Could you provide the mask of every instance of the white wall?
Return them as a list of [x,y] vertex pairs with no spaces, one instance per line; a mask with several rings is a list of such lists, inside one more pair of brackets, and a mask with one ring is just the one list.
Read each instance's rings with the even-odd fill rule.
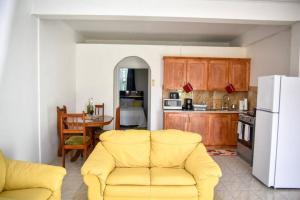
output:
[[9,37],[11,33],[11,26],[13,18],[13,15],[15,8],[16,3],[15,0],[1,0],[0,3],[0,49],[0,80],[1,80],[3,68],[4,68],[4,63],[6,58],[8,45],[9,39]]
[[124,58],[130,56],[138,56],[145,60],[149,65],[151,69],[151,77],[155,84],[151,86],[151,120],[150,129],[153,130],[162,128],[162,95],[163,73],[163,62],[162,57],[167,55],[188,56],[203,56],[226,57],[246,57],[246,52],[245,48],[237,47],[193,47],[167,46],[135,45],[97,44],[78,44],[76,54],[76,107],[77,111],[83,110],[88,98],[93,97],[98,100],[105,103],[106,114],[113,115],[113,101],[114,69],[118,62]]
[[50,163],[56,157],[58,144],[57,131],[57,119],[56,106],[62,107],[62,105],[66,105],[69,112],[75,111],[76,92],[75,90],[76,86],[75,75],[75,47],[77,36],[72,29],[63,23],[58,21],[41,20],[40,24],[40,99],[41,147],[41,161],[45,163]]
[[250,85],[255,86],[257,85],[257,77],[265,75],[279,74],[288,75],[289,73],[290,51],[290,31],[286,30],[279,33],[270,37],[255,43],[247,47],[247,57],[251,57],[251,80]]
[[300,76],[300,55],[300,22],[299,22],[295,24],[294,24],[291,29],[291,52],[290,75],[293,76]]
[[38,113],[37,75],[37,42],[36,38],[37,32],[37,22],[34,16],[30,15],[32,4],[32,0],[23,0],[21,1],[17,1],[12,22],[10,37],[8,39],[7,53],[4,59],[2,70],[2,76],[0,76],[0,148],[4,151],[5,155],[13,159],[18,159],[34,161],[38,161],[39,160]]

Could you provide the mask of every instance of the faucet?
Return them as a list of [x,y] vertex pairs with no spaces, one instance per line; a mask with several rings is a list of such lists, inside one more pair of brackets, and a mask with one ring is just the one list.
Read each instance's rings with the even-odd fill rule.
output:
[[222,110],[228,110],[229,109],[230,99],[230,98],[227,94],[223,96],[222,105]]

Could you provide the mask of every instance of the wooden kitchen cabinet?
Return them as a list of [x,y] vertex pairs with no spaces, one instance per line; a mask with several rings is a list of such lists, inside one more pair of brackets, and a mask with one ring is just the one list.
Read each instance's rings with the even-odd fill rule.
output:
[[229,69],[229,83],[230,83],[235,87],[236,91],[248,91],[249,89],[250,70],[250,60],[248,59],[232,59],[230,60]]
[[198,133],[200,133],[202,137],[202,142],[206,145],[208,145],[210,140],[209,129],[209,119],[206,114],[196,113],[192,113],[194,114],[189,114],[189,121],[187,129],[187,131]]
[[225,91],[225,87],[230,83],[235,87],[236,91],[248,91],[249,87],[250,75],[250,59],[228,58],[211,58],[175,57],[164,57],[164,83],[163,85],[164,89],[175,90],[181,90],[184,85],[188,82],[192,85],[194,90],[213,91]]
[[238,113],[206,113],[184,112],[164,112],[164,129],[176,129],[186,131],[193,132],[201,134],[203,141],[202,139],[204,145],[209,146],[223,147],[228,146],[237,146],[237,131]]
[[186,79],[186,59],[180,58],[164,58],[164,83],[163,85],[164,89],[170,89],[170,90],[174,89],[174,90],[178,89],[182,89],[183,85],[184,86]]
[[209,144],[207,145],[230,145],[228,141],[230,136],[230,115],[224,114],[214,114],[216,115],[211,115],[209,121],[209,126],[210,128],[209,133],[211,136],[212,137]]
[[175,113],[166,113],[164,116],[164,129],[174,129],[183,130],[187,130],[188,121],[189,117],[187,113],[177,112],[173,112]]
[[194,59],[190,58],[192,59],[187,59],[187,73],[186,82],[188,82],[192,84],[194,90],[207,90],[208,64],[208,60],[206,59]]
[[237,140],[238,136],[237,133],[237,129],[239,117],[239,115],[237,114],[233,115],[231,115],[230,128],[231,134],[228,135],[228,141],[229,145],[232,144],[237,144]]
[[209,59],[208,70],[208,90],[213,90],[224,91],[226,86],[228,85],[228,75],[229,61],[226,59],[211,59],[210,61]]

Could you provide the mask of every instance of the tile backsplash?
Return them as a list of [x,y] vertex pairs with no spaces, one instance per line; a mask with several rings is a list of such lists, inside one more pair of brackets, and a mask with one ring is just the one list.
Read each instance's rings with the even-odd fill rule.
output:
[[[236,92],[229,94],[227,92],[213,91],[194,91],[188,94],[180,90],[177,91],[182,99],[187,98],[192,98],[194,104],[198,104],[202,103],[207,104],[209,110],[210,109],[221,109],[224,95],[228,95],[229,99],[230,99],[229,104],[230,107],[233,104],[235,104],[237,110],[239,104],[239,100],[243,100],[245,98],[249,99],[248,100],[248,106],[249,110],[251,110],[256,107],[256,105],[257,87],[250,86],[249,91],[247,92]],[[169,98],[169,94],[170,90],[163,90],[163,98]]]
[[249,88],[248,95],[249,109],[252,110],[254,108],[256,108],[257,102],[257,86],[250,86]]

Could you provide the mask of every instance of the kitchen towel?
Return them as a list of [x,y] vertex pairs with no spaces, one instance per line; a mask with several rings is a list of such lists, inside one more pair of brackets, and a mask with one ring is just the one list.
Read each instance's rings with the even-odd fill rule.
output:
[[241,122],[238,122],[237,132],[239,140],[240,139],[242,139],[242,126],[243,126]]
[[244,140],[246,141],[250,141],[250,126],[247,124],[245,124],[244,136]]

